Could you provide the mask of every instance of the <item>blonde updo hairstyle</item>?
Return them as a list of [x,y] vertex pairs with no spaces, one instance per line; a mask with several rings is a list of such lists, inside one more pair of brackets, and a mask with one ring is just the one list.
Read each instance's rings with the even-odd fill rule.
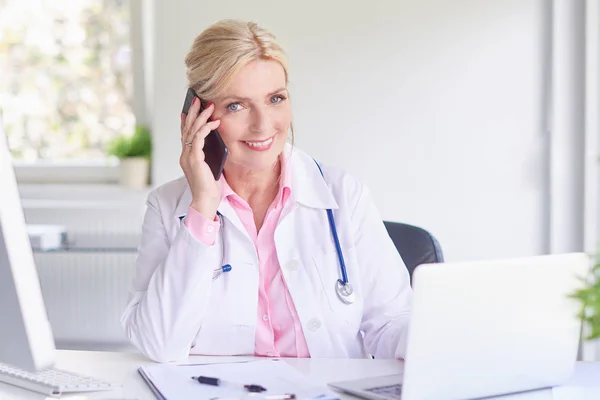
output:
[[[288,80],[288,70],[287,55],[277,42],[275,36],[253,22],[227,19],[218,22],[210,26],[198,35],[185,58],[188,83],[201,100],[210,100],[219,96],[227,87],[233,76],[248,63],[254,60],[274,60],[280,63],[284,70],[287,86]],[[293,128],[291,128],[292,134],[293,141]]]

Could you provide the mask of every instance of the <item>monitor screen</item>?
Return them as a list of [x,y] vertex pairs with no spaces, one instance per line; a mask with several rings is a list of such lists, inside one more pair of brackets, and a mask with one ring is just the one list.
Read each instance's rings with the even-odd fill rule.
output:
[[27,231],[25,220],[7,140],[0,120],[0,322],[0,363],[8,364],[25,370],[35,371],[47,368],[53,365],[55,360],[55,344],[50,324],[48,319],[29,237]]

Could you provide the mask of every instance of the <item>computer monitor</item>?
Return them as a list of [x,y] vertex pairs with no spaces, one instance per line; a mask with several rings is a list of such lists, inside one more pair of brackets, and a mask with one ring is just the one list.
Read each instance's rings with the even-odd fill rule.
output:
[[39,371],[53,366],[55,361],[55,346],[53,334],[46,310],[26,225],[6,136],[0,122],[0,344],[0,363],[8,364],[27,371]]

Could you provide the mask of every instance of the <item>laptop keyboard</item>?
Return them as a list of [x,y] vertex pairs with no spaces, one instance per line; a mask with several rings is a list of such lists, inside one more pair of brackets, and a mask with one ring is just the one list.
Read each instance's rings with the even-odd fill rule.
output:
[[370,392],[382,396],[395,399],[401,399],[402,385],[400,384],[394,384],[392,385],[382,386],[370,388],[365,389],[365,391]]

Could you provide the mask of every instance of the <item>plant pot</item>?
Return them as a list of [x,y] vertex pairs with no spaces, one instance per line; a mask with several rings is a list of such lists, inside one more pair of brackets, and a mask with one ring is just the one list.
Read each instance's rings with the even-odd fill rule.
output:
[[127,158],[120,159],[120,184],[128,188],[135,189],[142,189],[146,187],[148,183],[149,169],[149,160],[144,157],[133,157]]

